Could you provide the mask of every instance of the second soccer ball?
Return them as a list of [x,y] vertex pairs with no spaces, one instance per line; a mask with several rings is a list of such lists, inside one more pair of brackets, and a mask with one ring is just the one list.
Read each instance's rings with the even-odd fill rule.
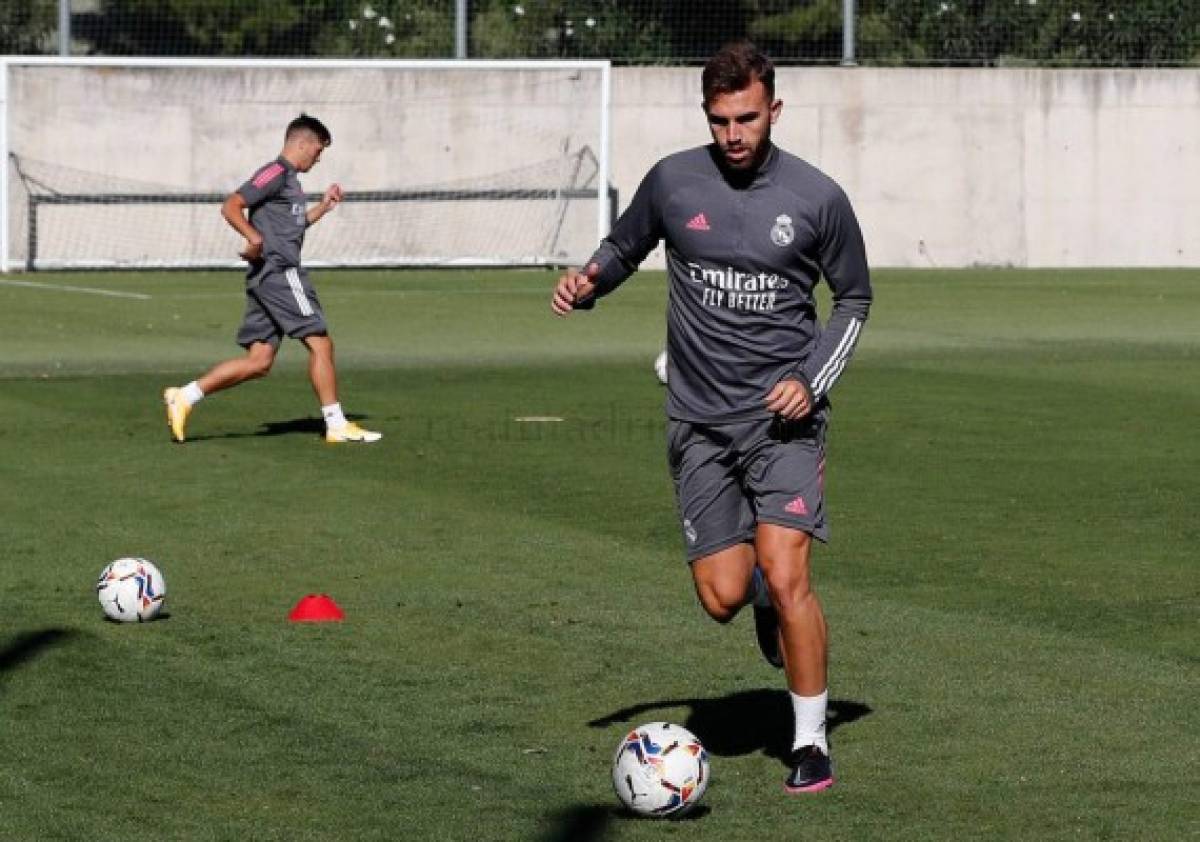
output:
[[155,564],[143,558],[125,557],[113,561],[102,570],[96,585],[98,599],[107,617],[118,622],[141,622],[154,619],[162,609],[166,594],[165,580]]

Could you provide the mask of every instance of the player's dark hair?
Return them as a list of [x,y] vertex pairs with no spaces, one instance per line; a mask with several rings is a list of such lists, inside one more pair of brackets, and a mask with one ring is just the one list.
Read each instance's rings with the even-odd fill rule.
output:
[[287,141],[300,132],[312,132],[325,147],[331,145],[332,137],[327,127],[318,118],[302,113],[289,123],[285,135]]
[[750,86],[756,79],[762,82],[770,99],[774,101],[774,66],[770,59],[748,40],[739,40],[727,44],[709,59],[702,72],[702,88],[704,105],[709,104],[716,96],[740,91]]

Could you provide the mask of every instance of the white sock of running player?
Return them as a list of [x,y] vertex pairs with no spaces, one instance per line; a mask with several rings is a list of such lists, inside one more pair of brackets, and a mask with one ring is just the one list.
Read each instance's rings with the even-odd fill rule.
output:
[[204,393],[195,380],[183,386],[181,390],[184,400],[190,405],[194,405],[204,398]]
[[771,606],[770,595],[769,589],[764,577],[760,568],[756,566],[754,569],[749,592],[748,602],[757,607],[766,608]]
[[328,429],[332,430],[339,429],[346,426],[348,422],[343,413],[340,403],[334,403],[321,407],[324,418]]
[[828,695],[827,689],[818,695],[807,697],[791,692],[795,721],[793,750],[809,745],[815,745],[828,754],[828,745],[826,735],[826,722]]

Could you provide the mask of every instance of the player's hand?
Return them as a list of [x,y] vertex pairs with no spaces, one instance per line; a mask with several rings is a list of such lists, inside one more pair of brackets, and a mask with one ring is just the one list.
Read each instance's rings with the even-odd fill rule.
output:
[[775,385],[767,396],[766,401],[766,410],[789,420],[799,420],[809,414],[813,408],[812,396],[808,388],[801,380],[794,378],[786,378]]
[[250,263],[255,263],[261,261],[263,250],[263,240],[260,236],[255,239],[246,239],[242,248],[238,256]]
[[334,183],[327,188],[321,200],[321,204],[324,212],[327,212],[335,207],[342,201],[344,194],[340,184]]
[[560,277],[554,290],[551,303],[551,308],[556,315],[565,316],[571,312],[577,304],[593,296],[596,288],[595,279],[601,269],[597,263],[592,262],[582,272],[574,269],[569,270]]

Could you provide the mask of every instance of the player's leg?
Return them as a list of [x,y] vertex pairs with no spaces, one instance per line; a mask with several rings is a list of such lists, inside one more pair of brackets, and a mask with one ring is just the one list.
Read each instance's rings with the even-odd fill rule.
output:
[[826,711],[828,699],[827,667],[828,657],[826,622],[820,602],[811,584],[811,537],[803,531],[764,522],[758,526],[755,546],[779,619],[779,627],[786,673],[795,716],[795,723],[791,763],[793,768],[785,785],[791,792],[811,792],[828,788],[833,782],[826,731]]
[[770,595],[779,617],[779,627],[789,687],[798,694],[812,696],[825,690],[827,665],[826,625],[819,599],[812,587],[810,565],[811,537],[803,531],[764,522],[757,527],[755,545],[759,564],[767,581]]
[[308,373],[315,394],[322,407],[337,403],[337,386],[333,342],[327,334],[315,334],[301,338],[309,353]]
[[696,593],[703,608],[716,622],[727,623],[753,598],[752,588],[755,565],[755,553],[752,544],[740,542],[732,546],[693,561],[691,568]]
[[336,370],[334,360],[334,345],[329,335],[323,311],[315,290],[304,271],[297,269],[287,269],[272,286],[271,293],[277,309],[272,311],[288,335],[302,342],[309,353],[308,373],[326,424],[326,441],[333,443],[357,442],[370,443],[377,441],[382,437],[380,433],[367,430],[347,420],[338,399]]
[[747,467],[747,483],[754,498],[758,524],[755,536],[755,550],[777,616],[784,663],[795,715],[792,768],[785,787],[793,793],[823,790],[834,783],[825,729],[827,700],[827,629],[821,605],[812,586],[811,563],[812,538],[827,538],[823,491],[825,413],[804,422],[781,427],[764,424],[743,444],[753,456]]
[[247,380],[265,376],[272,367],[282,334],[281,330],[255,292],[247,290],[246,309],[237,336],[237,342],[246,350],[245,355],[220,362],[199,378],[181,387],[170,387],[164,390],[163,396],[169,428],[175,441],[181,442],[185,440],[187,420],[195,404],[206,396],[231,387]]
[[754,546],[750,543],[743,542],[698,559],[691,564],[694,583],[699,600],[707,613],[718,622],[727,623],[747,604],[753,607],[757,642],[764,659],[777,669],[783,668],[784,663],[781,651],[777,613],[771,602],[767,584],[758,565]]
[[668,428],[668,454],[686,551],[699,601],[706,612],[718,622],[729,622],[758,592],[754,587],[762,581],[755,574],[755,560],[753,548],[754,517],[739,482],[729,439],[713,428],[670,420]]
[[271,371],[279,345],[264,341],[255,341],[247,349],[243,356],[229,359],[216,365],[196,381],[202,395],[206,396],[237,385],[248,380],[264,377]]
[[368,443],[379,441],[381,433],[367,430],[347,420],[337,397],[337,383],[333,341],[326,333],[305,336],[301,338],[309,353],[309,376],[326,424],[326,441],[333,443],[355,442]]

